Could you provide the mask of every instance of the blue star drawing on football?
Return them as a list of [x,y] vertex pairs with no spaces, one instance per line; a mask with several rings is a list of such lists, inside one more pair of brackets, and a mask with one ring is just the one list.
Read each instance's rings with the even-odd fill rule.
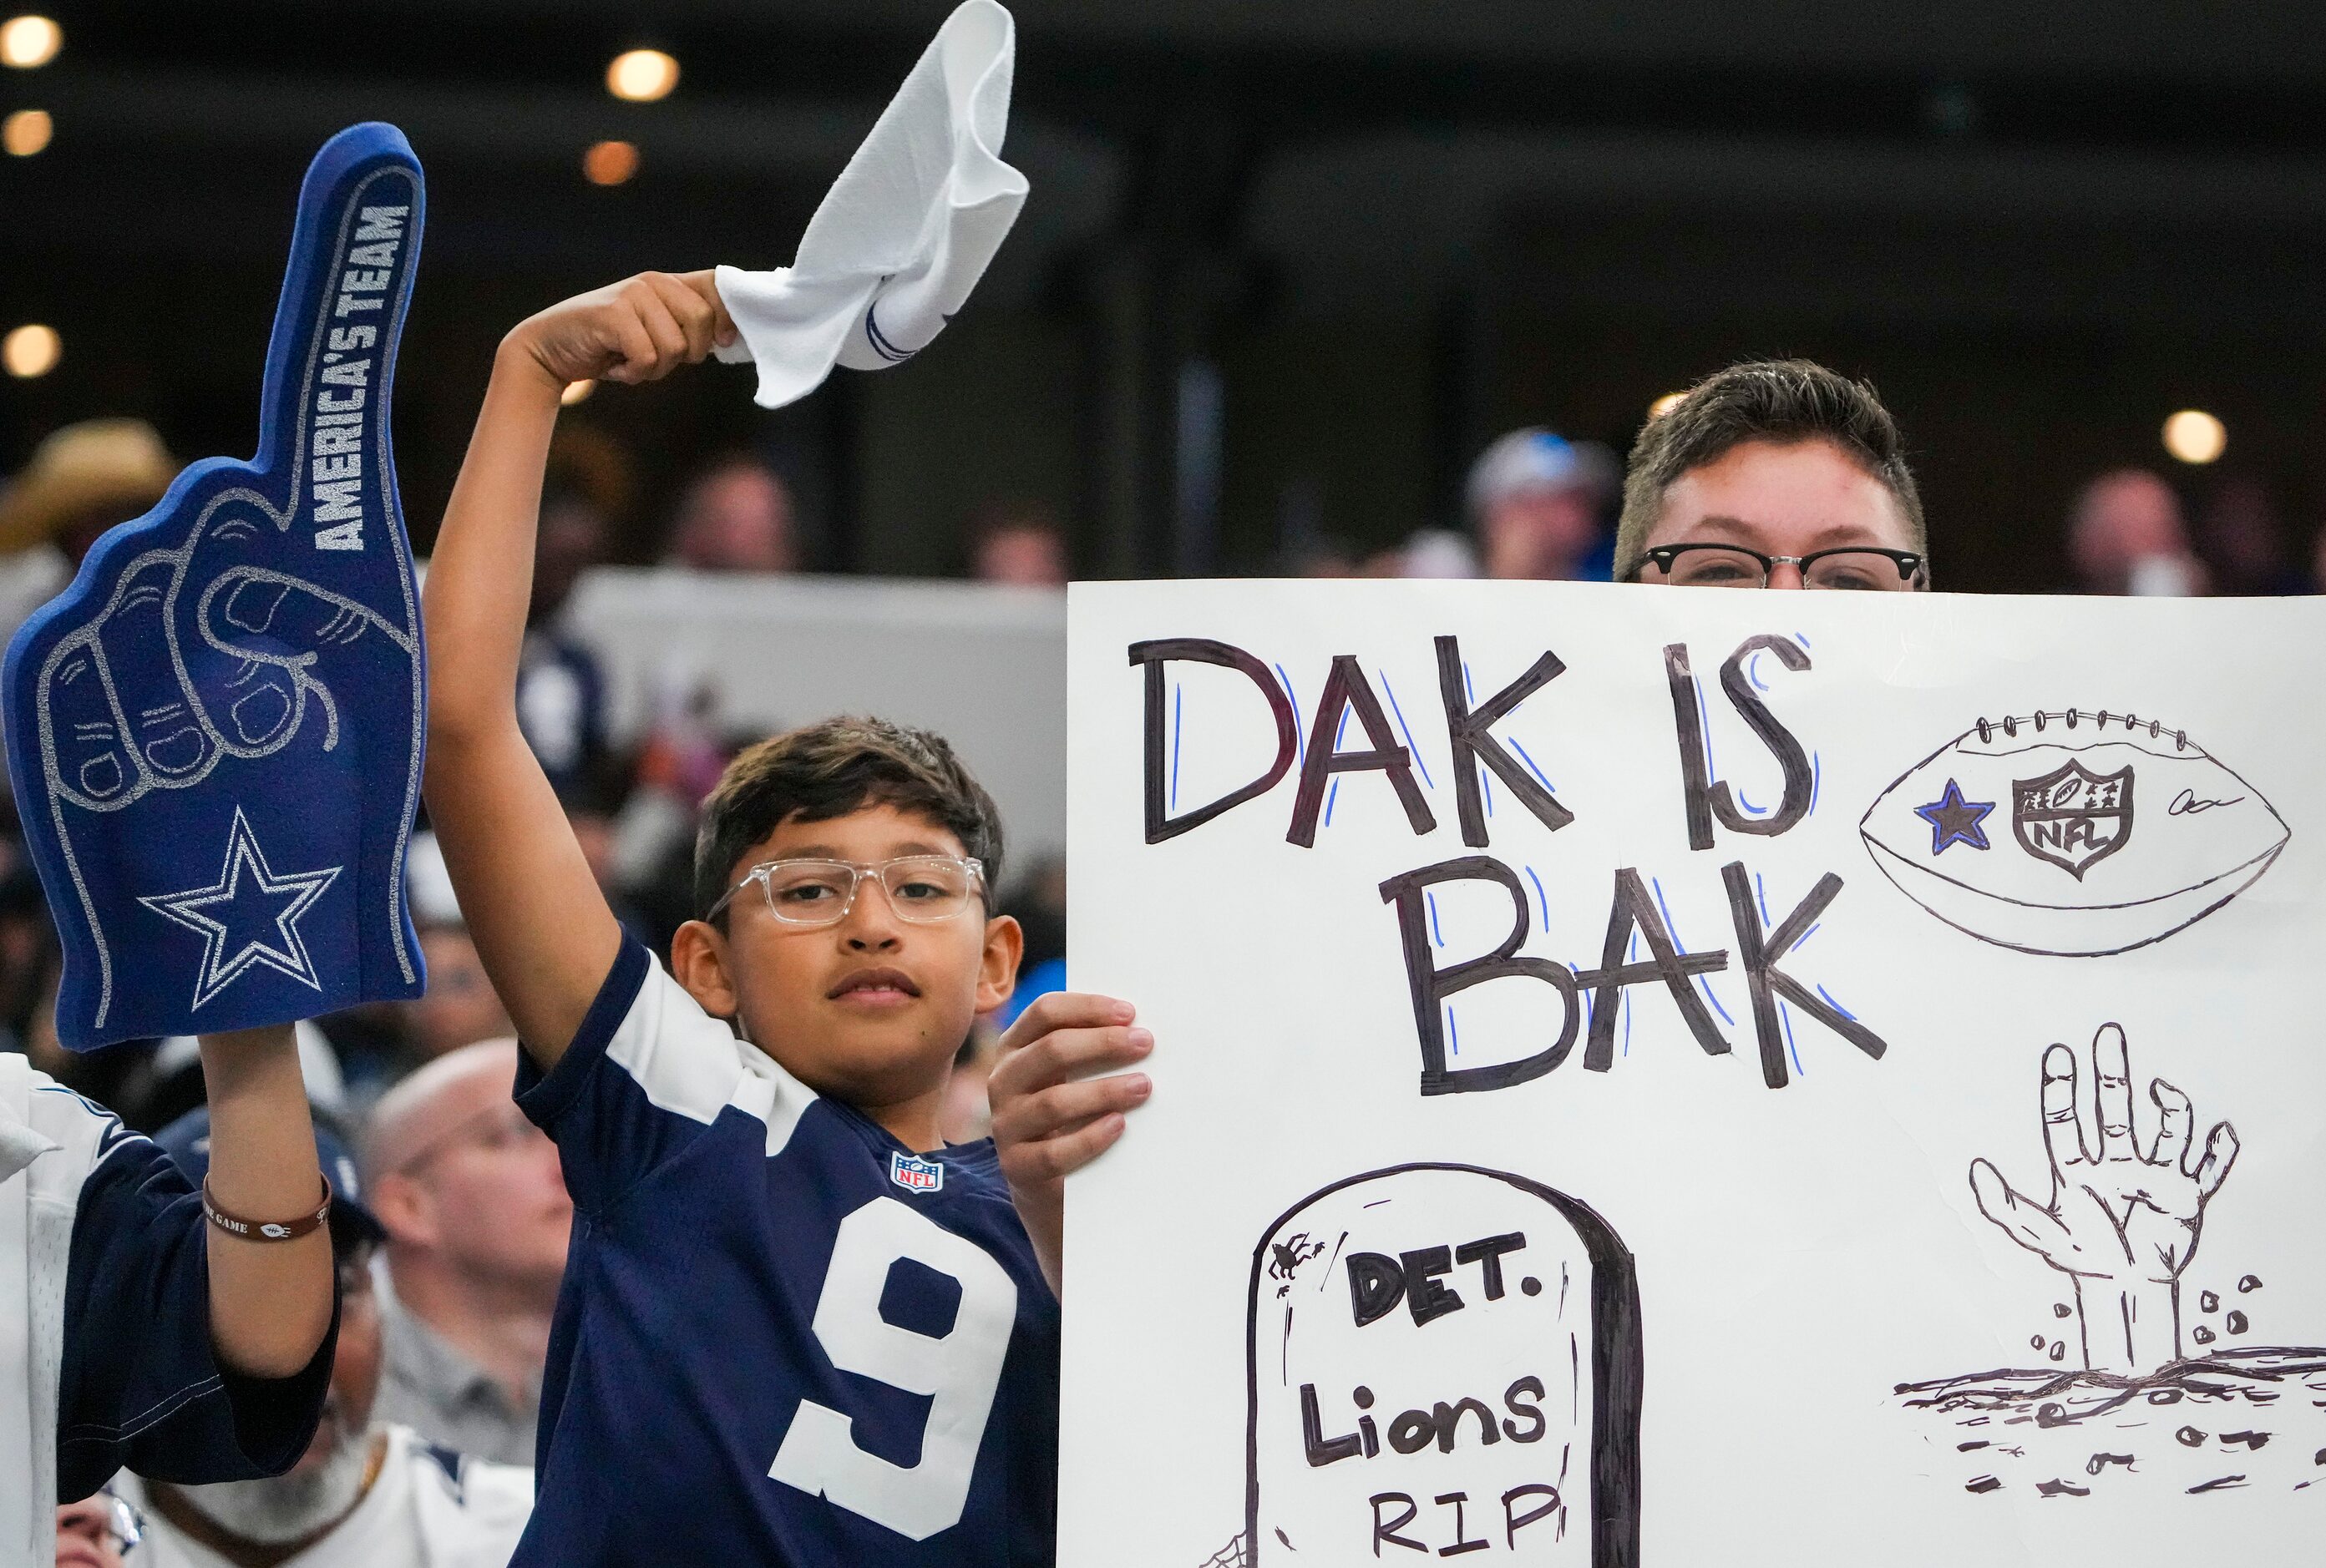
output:
[[63,942],[64,963],[55,1024],[64,1044],[83,1050],[126,1038],[254,1026],[421,992],[425,979],[404,890],[405,858],[420,795],[425,673],[416,591],[395,480],[389,430],[392,373],[424,217],[422,169],[395,127],[368,123],[333,136],[309,167],[267,353],[257,458],[194,462],[152,512],[103,536],[67,589],[27,622],[9,645],[4,673],[8,765],[27,839]]
[[1915,904],[1952,926],[1991,943],[2040,954],[2096,957],[2161,941],[2222,907],[2267,871],[2288,841],[2289,828],[2260,793],[2176,728],[2127,713],[2073,710],[1981,721],[1893,781],[1866,812],[1860,831],[1875,863]]

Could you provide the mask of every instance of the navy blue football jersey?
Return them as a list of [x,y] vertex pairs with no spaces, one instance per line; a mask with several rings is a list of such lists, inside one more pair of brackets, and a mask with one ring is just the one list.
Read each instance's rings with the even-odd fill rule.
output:
[[987,1142],[917,1156],[851,1107],[818,1096],[700,1007],[642,947],[628,941],[575,1040],[550,1074],[520,1068],[518,1102],[557,1141],[577,1218],[548,1351],[538,1444],[538,1505],[513,1564],[747,1563],[814,1568],[841,1564],[1047,1565],[1054,1556],[1059,1316]]

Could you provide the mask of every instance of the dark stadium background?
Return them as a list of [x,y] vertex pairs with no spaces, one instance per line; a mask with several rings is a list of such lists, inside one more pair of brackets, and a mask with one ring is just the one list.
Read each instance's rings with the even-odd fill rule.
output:
[[[1045,500],[1071,521],[1079,568],[1093,576],[1261,570],[1305,530],[1372,547],[1456,514],[1464,467],[1498,431],[1535,421],[1624,448],[1653,398],[1735,357],[1801,352],[1875,380],[1902,419],[1923,477],[1941,586],[2003,591],[2058,586],[2060,519],[2080,480],[2122,461],[2166,467],[2192,504],[2237,473],[2270,483],[2297,560],[2326,512],[2326,7],[2291,0],[2032,6],[1998,0],[1401,4],[1368,0],[1023,0],[1010,155],[1034,183],[1019,229],[964,318],[906,375],[849,376],[779,416],[753,410],[739,372],[598,395],[588,415],[630,440],[655,492],[722,447],[762,448],[794,477],[823,569],[919,574],[954,565],[963,516],[995,494]],[[947,9],[939,0],[298,3],[43,5],[69,42],[51,66],[0,72],[0,109],[49,109],[56,139],[39,157],[0,159],[0,323],[49,321],[65,344],[54,374],[0,384],[0,473],[55,426],[98,413],[146,413],[184,458],[253,446],[257,370],[301,169],[330,129],[375,116],[406,128],[432,181],[423,267],[401,364],[397,434],[409,516],[425,548],[499,332],[533,307],[640,267],[781,264],[818,196]],[[619,103],[602,86],[608,59],[639,43],[676,55],[684,79],[659,104]],[[2227,422],[2228,454],[2204,471],[2171,465],[2157,442],[2163,416],[2195,405]],[[609,190],[582,178],[582,151],[602,137],[636,143],[639,173]],[[658,517],[628,518],[625,555],[648,558]]]

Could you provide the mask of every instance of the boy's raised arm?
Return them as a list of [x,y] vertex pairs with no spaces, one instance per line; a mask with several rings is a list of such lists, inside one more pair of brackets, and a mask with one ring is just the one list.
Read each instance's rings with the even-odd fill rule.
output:
[[648,274],[570,300],[522,322],[505,338],[431,561],[423,600],[432,687],[424,794],[464,915],[486,967],[531,1055],[544,1071],[555,1063],[579,1028],[617,954],[620,932],[566,822],[563,808],[519,730],[515,703],[545,459],[563,388],[579,379],[647,382],[703,357],[735,333],[707,271],[680,275]]

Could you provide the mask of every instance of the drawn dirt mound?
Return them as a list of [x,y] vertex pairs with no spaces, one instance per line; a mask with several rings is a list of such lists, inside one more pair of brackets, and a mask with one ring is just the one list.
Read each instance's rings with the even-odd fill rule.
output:
[[2326,1348],[2242,1348],[2176,1362],[2141,1378],[2093,1372],[2002,1370],[1900,1386],[1896,1391],[1904,1406],[1931,1420],[1930,1440],[1943,1454],[1938,1474],[1953,1474],[1975,1495],[2015,1489],[2063,1499],[2104,1496],[2124,1489],[2200,1494],[2256,1488],[2300,1490],[2326,1479]]

